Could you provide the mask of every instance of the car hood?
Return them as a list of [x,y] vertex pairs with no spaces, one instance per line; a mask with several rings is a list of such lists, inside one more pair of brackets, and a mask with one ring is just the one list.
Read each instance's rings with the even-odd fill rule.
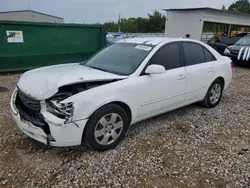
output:
[[90,82],[95,81],[105,81],[117,79],[123,79],[128,77],[126,76],[121,76],[114,74],[94,69],[81,65],[78,63],[70,64],[65,64],[46,67],[32,70],[25,73],[21,76],[17,85],[20,90],[21,90],[29,96],[38,100],[43,100],[48,98],[52,96],[58,92],[58,88],[62,86],[67,85],[78,83]]
[[228,49],[229,49],[231,53],[236,54],[238,54],[241,49],[241,48],[245,48],[250,46],[235,45],[231,45],[233,46],[229,46]]

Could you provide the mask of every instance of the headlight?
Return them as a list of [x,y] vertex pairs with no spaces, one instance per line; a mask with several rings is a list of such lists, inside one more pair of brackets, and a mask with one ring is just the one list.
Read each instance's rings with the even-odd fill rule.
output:
[[48,102],[47,103],[47,109],[49,112],[62,119],[64,119],[66,120],[65,123],[71,122],[72,120],[72,119],[74,112],[74,103],[72,102],[66,103],[62,103],[55,101],[50,101]]
[[226,54],[230,54],[231,53],[229,49],[227,47],[224,52]]

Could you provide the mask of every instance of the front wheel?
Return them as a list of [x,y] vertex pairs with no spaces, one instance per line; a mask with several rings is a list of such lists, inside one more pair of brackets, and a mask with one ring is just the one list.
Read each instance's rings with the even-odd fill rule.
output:
[[209,88],[205,97],[202,102],[205,107],[210,108],[216,107],[220,101],[222,96],[223,90],[223,86],[222,82],[218,79],[214,81]]
[[119,106],[115,104],[109,104],[99,109],[94,113],[91,116],[86,126],[85,133],[83,136],[83,139],[88,146],[92,149],[98,151],[104,151],[110,149],[112,149],[119,144],[119,143],[124,137],[126,133],[129,126],[129,122],[128,117],[124,109]]

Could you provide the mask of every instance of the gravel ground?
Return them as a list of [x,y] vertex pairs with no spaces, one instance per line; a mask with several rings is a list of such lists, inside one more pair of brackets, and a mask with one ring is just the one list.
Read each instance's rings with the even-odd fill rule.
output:
[[10,92],[0,93],[0,172],[0,185],[12,187],[100,187],[120,187],[129,188],[150,187],[154,188],[169,187],[195,187],[199,188],[212,187],[224,188],[239,187],[250,187],[250,72],[249,68],[235,67],[233,71],[233,83],[225,93],[219,106],[213,109],[205,109],[197,105],[192,105],[139,123],[131,127],[127,136],[124,140],[116,149],[100,153],[91,151],[83,147],[59,148],[49,147],[32,140],[23,134],[17,127],[11,117],[9,103],[11,93],[15,86],[19,75],[0,76],[0,85],[9,88]]

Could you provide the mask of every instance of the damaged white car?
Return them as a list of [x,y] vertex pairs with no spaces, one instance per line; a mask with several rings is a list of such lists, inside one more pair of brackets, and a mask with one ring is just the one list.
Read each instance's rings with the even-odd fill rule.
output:
[[84,144],[95,150],[101,151],[113,148],[122,140],[130,125],[140,121],[192,103],[201,101],[207,107],[214,107],[219,103],[224,89],[228,87],[232,77],[231,60],[222,56],[210,47],[203,43],[189,39],[159,38],[135,38],[122,40],[104,49],[83,63],[65,64],[46,67],[28,71],[21,76],[11,99],[11,106],[13,117],[20,129],[28,136],[45,144],[53,146],[72,146]]

